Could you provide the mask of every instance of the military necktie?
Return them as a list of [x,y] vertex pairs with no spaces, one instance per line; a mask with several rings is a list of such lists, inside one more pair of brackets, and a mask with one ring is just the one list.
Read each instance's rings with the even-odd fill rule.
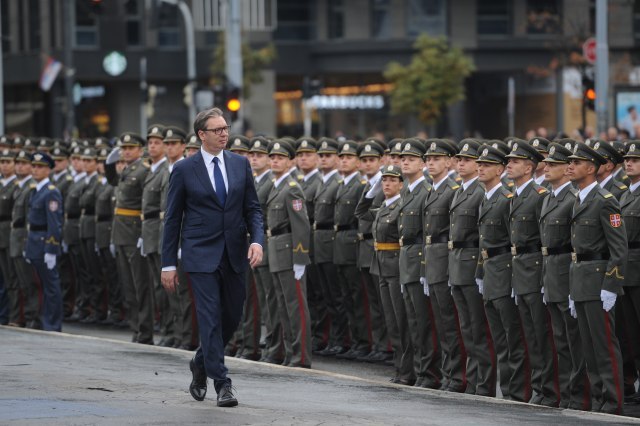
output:
[[226,198],[226,188],[222,174],[219,164],[219,158],[214,156],[213,160],[214,164],[213,173],[214,180],[216,188],[215,192],[222,206],[226,205],[225,204]]

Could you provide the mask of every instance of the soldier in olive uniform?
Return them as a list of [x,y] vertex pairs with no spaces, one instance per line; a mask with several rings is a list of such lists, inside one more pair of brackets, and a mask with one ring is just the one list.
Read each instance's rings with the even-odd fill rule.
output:
[[154,287],[154,308],[159,314],[161,338],[159,346],[171,347],[175,344],[174,327],[175,323],[174,314],[169,303],[169,295],[162,286],[160,280],[161,265],[160,256],[161,198],[163,190],[163,184],[168,173],[164,142],[165,139],[183,139],[186,135],[180,128],[165,128],[159,124],[148,127],[147,134],[147,149],[149,153],[151,164],[144,180],[142,196],[142,218],[141,233],[139,244],[141,255],[146,258],[147,263]]
[[425,158],[429,172],[433,179],[433,186],[426,196],[422,210],[424,239],[425,243],[423,285],[430,299],[436,321],[440,345],[443,353],[443,390],[454,392],[464,392],[466,388],[466,369],[467,359],[457,314],[448,283],[449,279],[448,264],[448,250],[447,245],[450,226],[449,210],[454,194],[461,187],[448,174],[453,156],[457,154],[456,147],[440,139],[430,139]]
[[304,194],[296,181],[288,174],[295,151],[289,143],[283,140],[276,140],[270,147],[269,152],[271,167],[275,181],[267,201],[267,209],[269,265],[279,298],[279,308],[287,318],[283,321],[287,366],[311,368],[311,339],[309,311],[307,306],[305,268],[310,263],[308,254],[310,241],[310,226],[306,209]]
[[613,146],[606,142],[597,139],[592,141],[591,147],[607,160],[607,163],[602,166],[598,169],[597,180],[601,188],[613,194],[619,202],[620,201],[622,194],[628,190],[628,186],[614,178],[614,174],[618,165],[623,163],[624,161],[623,155],[616,150]]
[[408,319],[409,331],[415,351],[416,386],[434,389],[440,389],[442,376],[441,369],[442,359],[431,304],[424,291],[424,286],[419,279],[424,276],[423,255],[424,244],[422,215],[426,197],[432,187],[424,177],[424,162],[423,157],[426,151],[424,143],[414,137],[404,141],[401,155],[401,167],[406,185],[401,192],[402,200],[398,222],[401,249],[400,254],[400,283]]
[[106,319],[100,323],[107,325],[115,324],[120,325],[125,324],[125,312],[123,304],[122,287],[118,273],[114,254],[116,249],[111,242],[114,206],[115,202],[114,187],[109,185],[104,175],[104,163],[109,153],[108,148],[102,148],[98,153],[98,170],[99,176],[95,196],[95,243],[102,274],[107,283],[107,296],[108,314]]
[[507,155],[509,162],[507,168],[508,174],[514,181],[515,187],[511,205],[510,218],[513,262],[512,269],[512,285],[524,328],[532,371],[532,387],[536,393],[531,402],[540,405],[557,407],[560,400],[559,390],[557,386],[557,364],[549,313],[544,305],[543,298],[544,288],[542,284],[542,255],[539,224],[543,200],[548,195],[548,191],[534,182],[533,176],[538,163],[545,158],[532,145],[513,142],[511,153]]
[[[400,252],[398,220],[400,213],[401,196],[400,192],[403,187],[403,176],[399,166],[388,165],[383,168],[381,181],[371,189],[375,191],[380,191],[385,195],[385,200],[377,211],[372,227],[374,242],[375,255],[372,265],[371,272],[379,277],[381,292],[381,299],[384,309],[387,328],[394,351],[395,376],[389,380],[393,383],[411,386],[415,384],[416,378],[413,363],[413,348],[408,331],[407,319],[403,297],[401,292],[399,262]],[[372,202],[374,193],[370,193],[366,200]],[[398,333],[402,329],[404,333]]]
[[334,219],[335,238],[334,243],[333,261],[337,268],[338,283],[342,293],[342,303],[346,311],[351,338],[351,347],[347,353],[337,355],[338,358],[353,359],[367,355],[370,350],[370,345],[365,313],[364,294],[361,276],[357,266],[358,219],[355,215],[355,210],[362,194],[366,181],[359,173],[358,143],[350,140],[346,140],[340,144],[338,153],[342,178],[339,184],[335,202]]
[[591,385],[592,411],[623,415],[623,389],[622,362],[618,340],[615,335],[614,306],[618,295],[622,293],[628,249],[627,237],[618,202],[613,195],[599,186],[596,180],[597,169],[606,163],[606,159],[585,144],[579,142],[575,145],[568,171],[569,178],[577,185],[579,192],[573,211],[571,222],[572,263],[570,267],[570,308],[577,317],[588,374]]
[[[79,222],[79,237],[84,261],[90,271],[100,271],[100,262],[98,254],[95,249],[95,211],[96,195],[99,184],[97,153],[94,148],[84,148],[82,154],[83,165],[85,173],[84,184],[79,200],[79,206],[81,210],[81,216]],[[86,290],[88,304],[92,314],[81,322],[93,323],[107,318],[107,283],[104,276],[93,272],[90,276],[89,285]]]
[[24,253],[27,235],[27,223],[28,205],[30,193],[36,186],[31,176],[31,158],[25,151],[19,151],[15,160],[16,164],[15,168],[17,177],[15,183],[17,187],[13,193],[12,223],[10,234],[10,254],[17,276],[17,285],[8,288],[9,297],[13,300],[19,300],[22,296],[22,302],[18,302],[17,306],[22,307],[23,315],[18,324],[9,324],[36,328],[40,327],[39,315],[38,286],[35,281],[33,267],[25,261]]
[[371,138],[360,144],[358,152],[363,173],[367,181],[354,215],[358,216],[358,267],[365,286],[364,292],[369,310],[365,311],[367,322],[372,341],[372,349],[370,353],[357,359],[366,362],[381,362],[391,358],[389,343],[380,297],[380,289],[378,277],[370,272],[374,255],[373,238],[371,227],[376,212],[384,200],[384,195],[381,191],[374,199],[372,204],[366,209],[361,208],[362,199],[381,178],[381,158],[385,152],[381,141]]
[[[622,194],[620,204],[628,241],[628,253],[626,274],[624,282],[624,295],[621,295],[616,308],[616,326],[624,320],[624,329],[629,331],[628,337],[632,337],[640,328],[640,190],[638,190],[640,179],[640,143],[634,141],[628,144],[624,158],[625,170],[630,180],[630,189]],[[637,375],[636,359],[640,354],[640,339],[632,338],[623,341],[622,336],[618,334],[624,363],[623,368],[625,387],[625,402],[640,402],[640,392],[635,392],[635,379]]]
[[529,362],[518,310],[511,295],[511,267],[509,214],[512,192],[503,185],[501,179],[507,162],[506,153],[496,148],[484,146],[478,159],[479,181],[484,184],[487,191],[482,201],[478,220],[481,254],[476,271],[476,282],[484,300],[485,311],[492,335],[496,351],[500,374],[500,387],[504,398],[527,403],[531,397],[530,373]]
[[17,324],[21,323],[20,312],[19,284],[14,265],[10,253],[10,238],[12,214],[14,198],[14,194],[18,187],[16,184],[15,163],[16,154],[6,147],[0,153],[0,173],[2,176],[0,183],[0,270],[2,274],[8,301],[8,323]]
[[478,181],[477,166],[475,161],[478,157],[479,143],[472,139],[465,139],[460,142],[461,148],[458,154],[458,172],[462,180],[461,187],[455,192],[450,209],[449,258],[449,283],[452,288],[452,295],[457,309],[468,358],[467,383],[466,393],[488,396],[495,396],[496,384],[496,357],[491,336],[487,324],[482,297],[476,286],[475,273],[480,254],[479,245],[478,221],[479,207],[485,195]]
[[[538,137],[538,136],[529,140],[529,144],[538,151],[538,153],[542,155],[543,159],[548,157],[548,149],[550,141],[542,137]],[[539,185],[548,189],[549,185],[545,178],[544,167],[544,163],[540,161],[534,173],[534,179],[535,183]]]
[[[142,194],[146,177],[149,172],[149,166],[141,160],[142,150],[146,141],[139,135],[132,133],[125,133],[118,139],[118,149],[114,149],[110,154],[105,163],[105,175],[110,185],[117,186],[112,239],[113,243],[116,247],[116,257],[126,302],[128,307],[130,328],[133,332],[132,341],[144,344],[153,344],[153,305],[152,298],[153,284],[150,278],[147,264],[137,245],[141,235]],[[121,156],[128,164],[119,176],[116,171],[116,163]]]
[[348,328],[347,315],[337,274],[337,269],[334,263],[334,214],[336,199],[340,178],[337,168],[338,159],[337,155],[339,146],[335,139],[323,138],[318,141],[319,145],[318,152],[320,168],[322,175],[322,183],[318,188],[314,198],[314,215],[313,234],[314,256],[321,286],[325,305],[331,319],[329,340],[326,348],[318,352],[319,355],[330,356],[345,353],[348,347]]
[[575,193],[566,173],[570,156],[572,152],[561,145],[555,143],[550,145],[548,157],[543,160],[545,164],[545,179],[551,186],[551,194],[544,198],[540,218],[540,229],[543,259],[544,300],[551,316],[555,346],[558,356],[558,376],[561,400],[559,407],[586,410],[590,410],[590,400],[586,367],[581,348],[581,341],[577,321],[571,317],[568,303],[569,291],[569,268],[571,261],[571,244],[570,221],[575,200]]
[[[282,332],[283,326],[278,311],[278,300],[274,283],[269,269],[268,250],[264,250],[262,262],[252,270],[256,284],[257,292],[259,296],[263,321],[266,328],[265,339],[265,347],[262,353],[261,361],[280,365],[285,359],[285,350]],[[268,147],[268,141],[263,137],[251,138],[249,159],[255,178],[255,185],[258,198],[263,212],[265,231],[265,241],[269,240],[266,234],[267,226],[267,200],[273,186],[273,177],[269,166]]]

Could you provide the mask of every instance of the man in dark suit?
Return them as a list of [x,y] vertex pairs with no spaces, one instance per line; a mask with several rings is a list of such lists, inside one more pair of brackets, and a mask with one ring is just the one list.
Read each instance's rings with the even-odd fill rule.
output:
[[[189,390],[195,400],[203,400],[206,394],[206,377],[212,377],[217,395],[217,405],[225,407],[238,405],[224,363],[224,348],[238,326],[242,313],[245,294],[244,280],[248,263],[253,267],[259,264],[262,258],[263,230],[262,212],[255,188],[251,169],[247,158],[223,150],[227,142],[229,129],[220,109],[214,108],[199,113],[194,123],[194,131],[202,142],[201,151],[176,164],[169,180],[162,255],[162,285],[170,292],[174,291],[178,280],[176,270],[179,242],[177,236],[181,235],[182,268],[189,274],[194,291],[201,344],[189,365],[194,377]],[[247,230],[251,237],[247,250]]]

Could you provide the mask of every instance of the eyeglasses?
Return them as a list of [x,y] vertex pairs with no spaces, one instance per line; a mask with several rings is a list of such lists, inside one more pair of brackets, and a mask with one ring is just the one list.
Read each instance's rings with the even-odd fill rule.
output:
[[219,136],[226,132],[227,133],[229,133],[230,127],[231,126],[223,126],[225,127],[221,127],[213,129],[203,129],[201,130],[205,132],[210,131],[214,133],[214,134]]

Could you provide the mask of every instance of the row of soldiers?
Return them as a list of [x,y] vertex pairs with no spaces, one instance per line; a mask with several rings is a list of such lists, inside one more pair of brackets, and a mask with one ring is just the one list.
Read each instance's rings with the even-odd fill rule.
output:
[[[634,199],[640,176],[640,142],[586,141],[507,138],[503,141],[422,139],[347,141],[255,137],[249,141],[232,137],[230,149],[249,157],[256,179],[256,187],[265,217],[267,249],[264,262],[247,277],[248,294],[244,320],[235,340],[237,356],[273,363],[310,367],[312,354],[375,362],[390,362],[395,368],[394,383],[495,397],[498,384],[504,398],[548,406],[622,414],[624,401],[637,401],[639,300],[634,250],[638,249],[640,200]],[[260,320],[266,325],[266,346],[260,355]]]

